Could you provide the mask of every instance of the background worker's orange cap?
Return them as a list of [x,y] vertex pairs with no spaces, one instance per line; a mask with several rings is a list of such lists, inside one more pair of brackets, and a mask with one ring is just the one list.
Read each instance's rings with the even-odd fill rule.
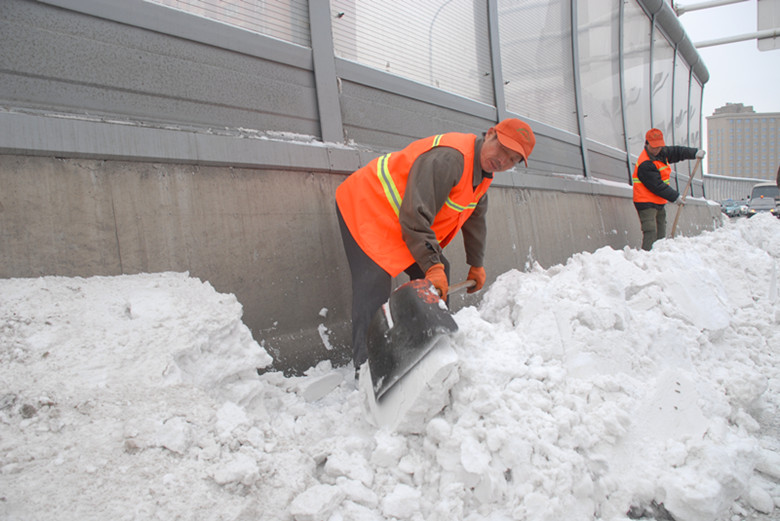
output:
[[504,146],[516,152],[521,155],[527,166],[529,157],[535,145],[535,136],[530,126],[526,123],[518,119],[510,118],[501,121],[494,127],[496,131],[499,142]]
[[662,131],[655,128],[651,128],[646,134],[646,143],[652,147],[662,147],[666,146],[664,141],[664,137]]

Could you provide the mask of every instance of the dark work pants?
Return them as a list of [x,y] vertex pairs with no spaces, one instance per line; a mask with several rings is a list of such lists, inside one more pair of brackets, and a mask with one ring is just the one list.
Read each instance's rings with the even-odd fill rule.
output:
[[665,238],[666,230],[666,216],[665,205],[658,208],[654,207],[638,210],[639,217],[641,225],[641,229],[643,234],[642,249],[649,251],[655,241]]
[[[356,372],[368,357],[366,340],[369,325],[372,318],[377,311],[390,297],[392,290],[392,277],[382,268],[363,252],[350,233],[337,206],[337,214],[342,238],[352,277],[352,338],[353,360]],[[424,278],[425,274],[416,262],[405,270],[410,280]],[[442,261],[445,267],[445,273],[449,279],[450,263],[442,256]]]

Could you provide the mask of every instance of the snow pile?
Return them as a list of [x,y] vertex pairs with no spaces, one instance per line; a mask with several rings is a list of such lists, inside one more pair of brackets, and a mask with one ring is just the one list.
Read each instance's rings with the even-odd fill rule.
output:
[[604,249],[573,256],[565,265],[504,273],[484,294],[481,304],[456,313],[459,330],[450,340],[460,362],[449,405],[417,434],[375,429],[364,418],[364,398],[353,379],[354,368],[334,368],[324,361],[303,377],[286,378],[280,373],[256,374],[272,361],[241,321],[241,306],[232,295],[217,294],[209,284],[177,273],[117,277],[13,279],[0,282],[0,518],[12,520],[102,520],[106,519],[343,521],[614,520],[649,518],[691,521],[773,518],[780,503],[780,380],[777,272],[780,261],[780,222],[763,214],[702,235],[658,242],[652,252]]

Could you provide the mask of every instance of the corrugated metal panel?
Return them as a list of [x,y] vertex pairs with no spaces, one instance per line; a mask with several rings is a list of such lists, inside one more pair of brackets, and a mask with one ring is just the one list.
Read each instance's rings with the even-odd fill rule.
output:
[[[320,131],[316,94],[310,69],[282,64],[284,60],[306,65],[307,49],[177,10],[145,2],[126,2],[135,8],[114,9],[115,16],[127,16],[119,23],[37,2],[2,0],[0,4],[0,46],[3,56],[0,75],[0,105],[29,110],[126,121],[129,128],[170,126],[271,130],[318,136]],[[229,48],[260,50],[262,55],[280,55],[279,61],[255,58],[247,53],[230,51],[217,46],[219,40]],[[210,45],[195,44],[192,40],[205,36]],[[181,35],[176,37],[165,35],[165,27]],[[149,24],[149,30],[137,27],[133,22]],[[275,44],[263,50],[263,45],[270,41]]]
[[644,144],[644,137],[651,124],[650,105],[650,91],[648,90],[650,69],[650,42],[651,22],[639,6],[628,1],[625,5],[624,18],[624,66],[625,76],[624,85],[625,91],[624,96],[626,108],[626,120],[629,152],[638,156]]
[[311,47],[308,11],[308,5],[307,0],[150,0],[145,1],[165,6],[262,34],[307,47]]
[[[675,82],[673,95],[674,103],[673,123],[674,125],[674,140],[673,144],[677,145],[688,146],[688,137],[687,133],[688,121],[688,103],[689,81],[689,69],[680,55],[678,53],[675,65]],[[675,165],[676,172],[685,176],[689,176],[694,163],[687,161],[682,161]],[[667,140],[667,144],[672,144],[671,136]]]
[[688,116],[689,122],[689,140],[690,146],[699,148],[702,146],[701,123],[701,107],[703,90],[703,86],[694,77],[691,83],[691,90],[689,102]]
[[667,141],[671,142],[672,134],[672,103],[673,91],[674,49],[662,33],[656,28],[654,33],[653,60],[653,76],[651,85],[652,97],[653,126],[663,132]]
[[549,2],[510,0],[498,0],[498,10],[500,43],[507,110],[573,133],[578,133],[572,60],[571,27],[571,9],[569,0],[554,0]]
[[336,56],[488,104],[493,104],[492,69],[488,38],[486,0],[430,0],[423,2],[412,0],[398,0],[391,2],[379,2],[367,0],[332,0],[331,5],[334,14],[333,25],[334,49]]
[[586,2],[578,5],[578,36],[580,63],[580,71],[585,118],[584,120],[588,138],[621,150],[625,148],[621,113],[619,51],[619,6],[613,3],[603,2]]

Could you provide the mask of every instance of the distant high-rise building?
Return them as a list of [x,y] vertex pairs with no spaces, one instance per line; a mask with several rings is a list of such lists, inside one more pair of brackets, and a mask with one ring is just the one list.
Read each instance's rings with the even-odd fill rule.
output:
[[717,175],[774,180],[780,163],[780,113],[756,113],[752,106],[745,106],[741,103],[728,103],[724,106],[716,109],[712,115],[707,117],[707,153],[709,173]]

